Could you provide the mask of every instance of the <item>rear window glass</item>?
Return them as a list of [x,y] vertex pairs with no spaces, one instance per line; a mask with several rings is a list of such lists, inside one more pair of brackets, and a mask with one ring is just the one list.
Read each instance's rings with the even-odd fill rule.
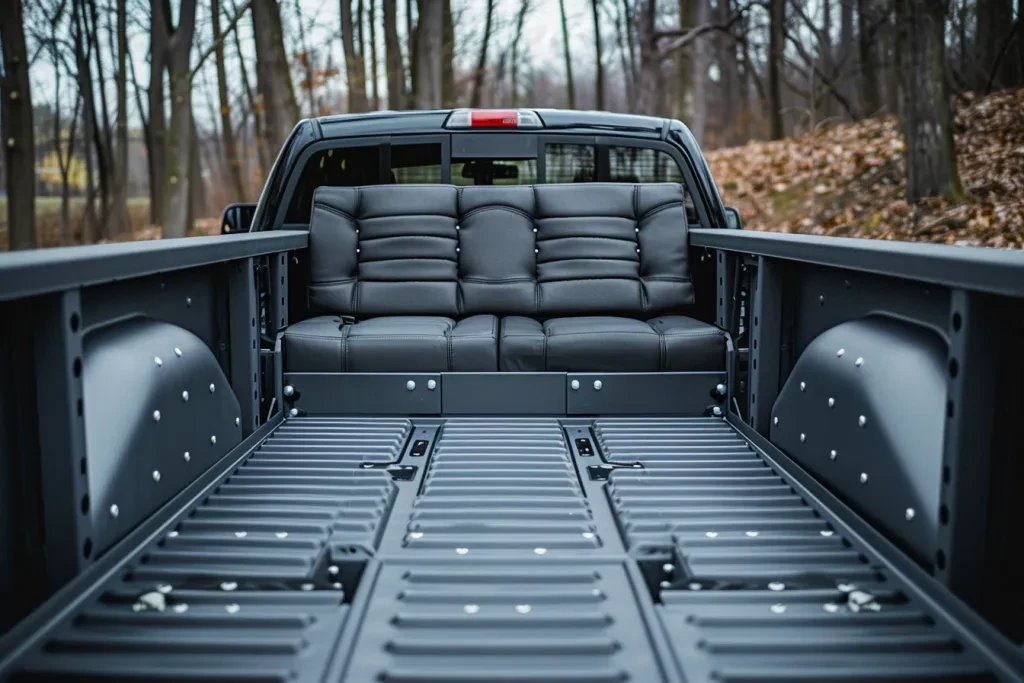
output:
[[610,146],[609,151],[609,181],[614,182],[650,183],[667,182],[683,184],[685,207],[688,221],[692,223],[699,222],[692,198],[686,190],[681,170],[673,157],[663,151],[646,148],[617,146]]
[[562,183],[593,182],[596,176],[595,147],[591,145],[567,144],[548,144],[545,148],[545,169],[546,183]]
[[378,145],[325,150],[314,154],[303,170],[285,216],[285,223],[308,223],[310,219],[313,193],[319,186],[355,186],[379,184],[380,174],[380,154]]
[[437,184],[442,182],[442,145],[434,143],[421,144],[391,145],[390,159],[391,183],[408,184]]
[[451,180],[454,185],[527,185],[537,183],[537,164],[535,159],[517,159],[513,160],[485,159],[473,158],[475,159],[453,159],[451,167]]

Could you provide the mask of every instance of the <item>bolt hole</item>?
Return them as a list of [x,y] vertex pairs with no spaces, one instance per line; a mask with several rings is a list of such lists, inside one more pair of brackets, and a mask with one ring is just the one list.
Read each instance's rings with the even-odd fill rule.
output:
[[758,316],[755,316],[754,319],[754,324],[756,327],[759,323],[759,321]]
[[73,313],[70,317],[70,327],[73,332],[77,332],[79,328],[80,324],[80,317],[78,313]]
[[87,473],[87,462],[86,458],[81,458],[80,461],[80,471],[83,476]]
[[724,299],[722,298],[719,299],[719,304],[720,306],[724,304]]
[[280,279],[281,286],[285,284],[285,279],[283,275]]
[[724,255],[720,253],[718,257],[719,264],[720,263],[722,263],[724,258],[723,256]]
[[947,418],[952,419],[954,416],[954,402],[950,400],[947,403],[946,409],[947,414]]
[[949,484],[951,479],[951,474],[949,466],[943,466],[942,477],[943,484]]
[[257,319],[253,318],[251,320],[251,325],[254,329],[256,325],[256,320]]
[[752,404],[756,402],[756,396],[755,394],[751,394],[751,402]]
[[939,570],[944,570],[946,565],[946,560],[944,551],[940,549],[936,553],[936,565]]
[[90,508],[90,498],[88,494],[87,494],[82,497],[81,504],[81,514],[84,516],[89,514]]
[[957,360],[954,358],[950,358],[948,368],[949,374],[951,378],[957,378],[959,369]]
[[82,368],[82,363],[81,358],[75,358],[73,362],[73,375],[77,378],[81,376]]
[[757,361],[756,357],[753,361],[753,369],[756,370],[757,368]]
[[954,312],[952,318],[952,326],[954,331],[959,332],[962,327],[962,317],[958,312]]
[[948,525],[949,521],[949,509],[944,503],[940,508],[939,515],[940,521],[943,526]]
[[77,414],[79,417],[83,416],[83,401],[80,397],[76,402],[76,406]]
[[724,283],[724,278],[720,277],[719,280],[719,284],[721,287]]
[[93,543],[91,538],[86,538],[83,547],[83,556],[87,559],[91,558],[93,547]]

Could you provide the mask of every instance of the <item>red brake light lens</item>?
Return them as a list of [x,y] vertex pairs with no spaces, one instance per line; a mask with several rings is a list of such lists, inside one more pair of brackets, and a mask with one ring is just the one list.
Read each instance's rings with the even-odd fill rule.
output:
[[479,110],[470,112],[470,127],[475,128],[479,127],[484,128],[516,128],[519,124],[519,115],[517,111],[513,110]]

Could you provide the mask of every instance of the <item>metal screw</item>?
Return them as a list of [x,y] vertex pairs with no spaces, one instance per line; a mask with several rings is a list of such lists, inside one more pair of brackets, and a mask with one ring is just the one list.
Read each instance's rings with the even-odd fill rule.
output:
[[868,477],[867,473],[861,473],[859,479],[860,479],[860,483],[864,484],[868,482]]
[[662,580],[659,584],[661,588],[665,589],[670,587],[672,583],[666,580]]
[[191,306],[192,302],[192,301],[191,297],[187,297],[186,300],[186,304],[189,308]]
[[780,614],[786,612],[786,606],[782,604],[774,604],[769,608],[773,613]]
[[830,458],[831,460],[835,460],[837,458],[837,454],[836,450],[831,450],[830,453]]
[[283,395],[291,397],[294,393],[294,387],[291,385],[286,385],[283,389]]
[[181,393],[183,402],[187,402],[189,399],[189,392],[186,390]]
[[669,563],[665,563],[662,567],[662,568],[665,573],[670,574],[674,572],[675,568],[673,564]]
[[801,433],[800,436],[800,442],[803,443],[806,441],[806,435],[803,433]]
[[172,606],[173,611],[179,614],[186,612],[188,609],[188,605],[185,603],[179,603]]
[[340,570],[339,567],[335,566],[336,565],[332,565],[328,567],[328,571],[329,575],[334,576],[338,574]]
[[294,408],[290,409],[289,414],[290,417],[294,417],[298,416],[299,412],[297,408]]
[[159,482],[161,479],[161,475],[159,471],[158,470],[154,470],[152,474],[152,477],[155,482]]
[[519,604],[521,605],[516,605],[515,609],[517,613],[522,614],[528,614],[531,610],[531,606],[527,604]]
[[716,405],[712,408],[712,412],[713,416],[719,417],[722,415],[722,411],[721,407]]
[[184,460],[186,463],[190,462],[191,457],[189,452],[187,451],[185,452],[184,453]]
[[163,365],[163,360],[159,357],[154,357],[154,361],[157,366],[159,367]]
[[456,251],[457,253],[460,252],[460,247],[456,247]]
[[583,532],[581,536],[585,539],[590,540],[595,538],[595,534],[592,532],[587,531],[589,532]]
[[834,532],[831,530],[822,530],[821,532],[820,530],[820,535],[824,537],[829,537],[833,536]]
[[109,509],[109,513],[112,518],[117,518],[119,514],[119,508],[117,504],[112,504]]
[[753,538],[758,536],[760,532],[756,531],[748,531],[744,533],[746,534],[746,536]]
[[716,393],[720,396],[725,396],[727,392],[727,385],[719,383],[721,384],[716,385]]
[[283,531],[279,532],[275,532],[275,536],[280,539],[284,539],[288,536],[288,532],[284,532]]
[[912,521],[916,514],[914,508],[907,508],[905,512],[905,517],[907,521]]
[[407,391],[411,391],[415,390],[416,386],[416,385],[415,381],[409,380],[406,385]]
[[233,614],[238,612],[240,610],[240,606],[237,604],[229,604],[225,606],[225,610],[229,613]]
[[822,295],[819,295],[819,304],[823,305],[825,301],[825,297],[822,293]]
[[837,357],[841,357],[845,354],[845,350],[844,348],[840,348],[836,353]]
[[432,391],[436,389],[437,384],[435,380],[431,379],[427,381],[427,388]]
[[769,590],[776,591],[781,591],[785,589],[785,584],[781,582],[772,582],[768,584]]
[[603,384],[601,380],[595,380],[593,384],[593,387],[595,391],[599,391],[603,389]]
[[210,393],[214,393],[216,389],[215,384],[211,383],[209,386],[209,391]]
[[860,415],[858,419],[858,423],[860,427],[864,427],[866,424],[866,418],[864,415]]
[[577,380],[572,380],[570,385],[571,389],[575,391],[579,389],[580,385],[579,381]]
[[546,548],[534,548],[534,553],[538,555],[544,555],[548,552]]
[[215,445],[217,443],[217,439],[215,435],[211,435],[210,440],[211,445]]
[[715,538],[718,536],[718,532],[713,531],[709,531],[705,533],[705,536],[709,538]]
[[159,422],[161,418],[161,414],[159,410],[155,410],[152,415],[152,417],[155,422]]
[[800,390],[801,392],[805,391],[806,387],[806,386],[805,382],[800,382]]
[[409,533],[409,538],[415,540],[421,539],[424,535],[423,532],[418,531],[414,531]]
[[830,408],[834,407],[835,402],[834,398],[830,397],[828,400],[828,405]]
[[835,603],[825,603],[822,608],[827,612],[832,613],[836,613],[839,608]]
[[465,555],[469,552],[468,548],[461,547],[455,549],[456,554],[461,555]]
[[238,538],[244,538],[248,535],[246,531],[238,531],[233,534]]
[[182,352],[180,348],[176,347],[174,348],[174,352],[177,357],[181,357],[182,356]]
[[858,357],[855,361],[855,366],[859,367],[863,364],[864,360],[862,357]]
[[479,612],[480,608],[478,605],[472,604],[466,604],[463,609],[468,614],[475,614]]
[[178,537],[179,533],[179,532],[175,530],[168,533],[168,537],[170,538],[174,538]]
[[225,591],[234,591],[237,587],[237,583],[233,581],[225,581],[220,584],[221,589]]
[[778,417],[774,417],[773,422],[773,424],[777,426],[779,423],[779,419]]
[[235,420],[235,424],[236,426],[240,426],[240,417],[236,417]]
[[689,590],[694,591],[698,591],[702,589],[702,584],[701,584],[697,582],[692,582],[687,585]]

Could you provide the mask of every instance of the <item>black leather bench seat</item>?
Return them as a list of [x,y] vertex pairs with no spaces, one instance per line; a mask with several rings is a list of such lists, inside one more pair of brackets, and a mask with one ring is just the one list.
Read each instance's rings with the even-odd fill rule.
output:
[[[678,314],[695,301],[688,265],[687,227],[682,188],[677,184],[582,184],[459,188],[445,185],[405,185],[356,188],[322,187],[315,191],[310,229],[310,303],[328,314],[289,325],[284,334],[285,369],[292,372],[640,372],[724,370],[725,334],[718,328]],[[341,316],[354,317],[358,322],[343,325]]]

